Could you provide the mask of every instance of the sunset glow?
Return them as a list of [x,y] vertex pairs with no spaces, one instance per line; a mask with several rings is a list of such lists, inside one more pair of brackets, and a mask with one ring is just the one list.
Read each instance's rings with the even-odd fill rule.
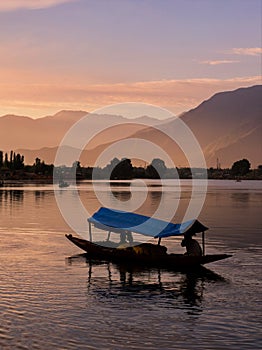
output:
[[197,1],[149,1],[114,0],[110,1],[68,0],[50,0],[44,1],[20,0],[6,1],[0,3],[0,35],[1,39],[0,54],[0,115],[13,114],[28,115],[35,118],[49,114],[53,114],[62,109],[91,111],[113,103],[134,102],[143,102],[158,105],[178,114],[193,108],[217,92],[261,84],[261,0],[254,0],[250,2],[237,0],[215,2]]

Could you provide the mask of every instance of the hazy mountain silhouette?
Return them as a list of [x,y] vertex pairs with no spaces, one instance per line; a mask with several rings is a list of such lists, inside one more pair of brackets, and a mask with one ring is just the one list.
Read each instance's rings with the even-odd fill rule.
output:
[[[230,167],[234,161],[244,158],[249,159],[253,168],[262,163],[262,85],[246,88],[242,88],[232,91],[218,93],[202,103],[197,107],[187,112],[183,113],[180,117],[191,129],[201,145],[208,166],[216,166],[216,161],[218,157],[222,167]],[[57,147],[67,130],[78,120],[88,113],[83,111],[62,111],[52,116],[36,119],[8,115],[0,118],[0,150],[15,150],[25,155],[26,163],[32,163],[36,157],[44,159],[46,163],[53,163]],[[166,130],[171,132],[177,127],[176,120],[172,118],[162,123],[150,117],[150,122],[161,125],[162,132],[153,128],[144,127],[140,125],[135,125],[136,120],[130,120],[130,125],[122,125],[106,130],[89,143],[87,150],[82,153],[80,161],[84,165],[93,165],[100,153],[115,141],[132,137],[148,140],[157,145],[167,153],[177,166],[184,166],[188,165],[187,159],[177,145],[165,135]],[[90,130],[87,130],[87,138],[93,127],[106,128],[111,122],[113,118],[116,124],[127,120],[120,116],[87,114],[90,121]],[[162,156],[149,149],[152,159]],[[141,117],[140,121],[147,123],[147,117]]]
[[[222,167],[230,167],[234,161],[244,158],[249,158],[253,168],[262,163],[262,85],[246,88],[242,88],[232,91],[218,93],[195,108],[185,113],[180,117],[189,127],[196,137],[202,148],[208,166],[216,166],[218,157]],[[156,142],[167,150],[171,154],[177,165],[181,165],[185,164],[185,158],[178,147],[157,130],[149,129],[137,133],[135,136],[152,140],[157,140]],[[176,126],[175,120],[163,124],[161,128],[165,131],[172,131]]]
[[211,166],[216,164],[216,158],[218,157],[223,166],[230,166],[234,161],[244,157],[249,159],[254,167],[262,162],[262,85],[246,88],[241,88],[234,91],[223,92],[216,94],[208,100],[202,103],[196,108],[183,115],[182,119],[191,129],[199,141],[204,152],[207,162]]
[[54,115],[36,119],[34,119],[27,117],[11,115],[7,115],[0,118],[0,149],[6,150],[17,149],[17,148],[34,149],[45,147],[53,147],[58,145],[66,132],[75,122],[87,114],[87,112],[81,111],[61,111]]
[[[116,125],[125,122],[127,119],[121,116],[111,115],[104,115],[90,114],[84,111],[60,111],[54,115],[36,119],[33,119],[28,117],[12,115],[6,115],[0,118],[0,149],[6,151],[19,149],[32,150],[36,150],[41,148],[54,147],[58,146],[66,133],[70,128],[74,124],[83,117],[86,115],[89,121],[86,133],[87,140],[90,135],[93,135],[93,130],[101,129],[101,130],[105,129],[112,124],[112,120]],[[143,128],[141,125],[134,125],[134,124],[128,128],[123,128],[121,130],[106,130],[102,135],[98,135],[95,141],[92,141],[88,146],[89,149],[95,147],[101,143],[111,142],[119,138],[119,134],[122,137],[126,137]],[[135,119],[133,119],[141,122],[155,124],[160,122],[159,120],[145,116]]]

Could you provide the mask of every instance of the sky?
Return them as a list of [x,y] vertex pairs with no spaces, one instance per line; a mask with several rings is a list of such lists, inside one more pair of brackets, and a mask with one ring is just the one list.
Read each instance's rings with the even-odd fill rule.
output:
[[149,103],[167,109],[176,115],[193,108],[217,92],[236,89],[261,83],[262,0],[86,0],[1,0],[0,5],[0,115],[9,114],[25,115],[36,118],[52,114],[64,109],[92,111],[114,103],[135,102]]

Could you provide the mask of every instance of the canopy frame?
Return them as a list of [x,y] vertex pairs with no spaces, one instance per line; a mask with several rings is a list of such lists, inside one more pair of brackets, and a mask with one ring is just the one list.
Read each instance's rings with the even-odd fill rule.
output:
[[92,217],[88,218],[90,239],[92,242],[91,223],[96,227],[105,231],[118,233],[125,232],[137,233],[154,238],[159,238],[159,245],[162,238],[183,235],[193,235],[202,232],[202,241],[204,245],[204,236],[203,234],[208,228],[195,219],[184,222],[180,224],[176,224],[151,217],[129,212],[121,211],[119,210],[101,207]]

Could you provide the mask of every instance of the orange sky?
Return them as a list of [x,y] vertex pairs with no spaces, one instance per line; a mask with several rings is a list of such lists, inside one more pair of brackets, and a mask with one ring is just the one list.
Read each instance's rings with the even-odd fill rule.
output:
[[179,114],[196,106],[203,101],[207,99],[217,92],[227,90],[233,90],[239,87],[251,86],[261,83],[261,79],[258,75],[257,77],[239,78],[223,80],[215,79],[197,79],[143,82],[130,83],[82,85],[56,84],[0,84],[1,105],[0,110],[1,115],[12,113],[22,115],[27,115],[33,117],[38,117],[56,113],[57,111],[66,109],[73,110],[81,110],[92,111],[110,104],[128,102],[139,102],[148,103],[160,106],[169,110],[175,114]]
[[109,1],[101,0],[96,2],[89,0],[10,0],[1,0],[0,5],[0,115],[11,113],[30,116],[35,118],[55,113],[62,109],[93,111],[106,105],[125,102],[145,102],[163,107],[176,114],[193,108],[217,92],[261,84],[261,1],[225,0],[218,2],[171,0],[165,0],[165,6],[158,1],[114,0]]

